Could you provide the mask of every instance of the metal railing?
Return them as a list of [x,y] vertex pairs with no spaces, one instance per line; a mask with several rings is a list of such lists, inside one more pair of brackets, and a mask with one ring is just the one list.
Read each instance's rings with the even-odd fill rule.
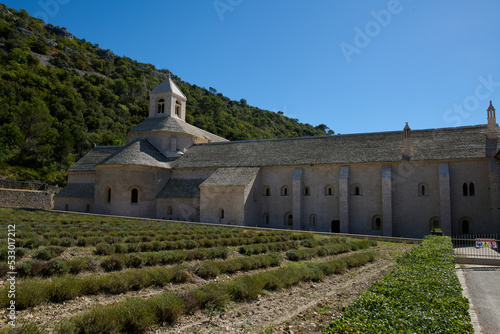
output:
[[485,264],[491,264],[500,265],[500,234],[483,234],[473,235],[469,234],[467,235],[460,235],[452,236],[452,241],[454,249],[454,255],[456,263]]

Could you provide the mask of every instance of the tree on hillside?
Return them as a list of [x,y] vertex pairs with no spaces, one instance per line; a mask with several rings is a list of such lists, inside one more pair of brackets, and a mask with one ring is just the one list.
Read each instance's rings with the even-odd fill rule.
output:
[[24,142],[22,143],[18,157],[18,162],[20,162],[28,155],[35,155],[41,152],[42,147],[51,137],[55,133],[49,133],[49,129],[51,128],[52,118],[48,109],[44,102],[37,98],[33,98],[30,102],[23,101],[19,103],[18,109],[14,116],[15,123],[17,124],[24,139]]

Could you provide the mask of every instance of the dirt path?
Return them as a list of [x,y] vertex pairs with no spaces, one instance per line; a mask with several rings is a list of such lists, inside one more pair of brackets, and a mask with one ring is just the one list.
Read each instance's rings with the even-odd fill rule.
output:
[[394,263],[395,254],[399,251],[406,251],[410,246],[406,245],[383,245],[377,247],[379,254],[377,261],[368,264],[363,267],[350,270],[343,275],[334,275],[320,282],[314,282],[302,283],[289,289],[260,296],[258,300],[250,303],[230,303],[225,313],[221,314],[216,314],[203,311],[198,311],[192,315],[182,317],[177,324],[169,328],[155,328],[149,333],[197,333],[201,334],[212,333],[216,334],[225,333],[318,333],[330,323],[334,317],[338,316],[343,306],[347,305],[358,295],[364,292],[376,281],[384,277],[391,269]]

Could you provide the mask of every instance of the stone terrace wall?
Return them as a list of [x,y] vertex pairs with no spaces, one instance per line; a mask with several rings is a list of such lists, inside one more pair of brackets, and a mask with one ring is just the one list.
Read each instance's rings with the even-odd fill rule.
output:
[[46,209],[53,209],[53,198],[54,194],[58,193],[62,188],[51,186],[45,183],[37,181],[22,181],[0,180],[0,207],[15,208]]
[[28,190],[8,189],[0,189],[0,207],[15,208],[45,209],[53,209],[53,193],[45,191]]

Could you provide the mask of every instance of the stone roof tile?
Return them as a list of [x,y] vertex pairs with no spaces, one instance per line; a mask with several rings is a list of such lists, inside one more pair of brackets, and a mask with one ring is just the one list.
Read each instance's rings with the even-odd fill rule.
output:
[[150,93],[151,95],[167,93],[172,93],[186,99],[186,97],[169,76],[164,82],[157,87]]
[[140,123],[129,132],[132,133],[138,133],[162,131],[168,132],[189,134],[193,136],[206,139],[213,142],[227,141],[228,140],[221,137],[196,127],[176,117],[170,116],[156,116],[154,117],[150,117],[146,119]]
[[200,191],[199,186],[205,179],[170,179],[162,190],[157,196],[157,198],[200,198]]
[[121,145],[119,146],[98,146],[93,149],[76,162],[73,166],[68,169],[68,172],[94,172],[95,170],[94,166],[96,165],[109,156],[119,150],[125,147]]
[[90,183],[68,183],[64,188],[55,195],[55,197],[72,198],[94,198],[94,184]]
[[[396,162],[404,160],[403,155],[403,131],[311,137],[259,140],[239,141],[216,143],[198,144],[191,147],[184,156],[172,163],[172,168],[246,167],[285,166],[319,164],[339,164],[381,162]],[[482,158],[492,156],[491,152],[497,152],[496,142],[487,144],[486,137],[486,125],[422,130],[411,130],[411,137],[412,154],[410,160],[417,161],[462,159],[469,158]]]
[[169,168],[169,160],[158,151],[148,140],[142,138],[138,138],[110,155],[99,163],[96,165],[134,165],[165,168]]
[[239,167],[235,168],[219,168],[208,178],[199,186],[204,187],[212,187],[235,186],[245,186],[254,179],[258,172],[260,168],[256,167]]

